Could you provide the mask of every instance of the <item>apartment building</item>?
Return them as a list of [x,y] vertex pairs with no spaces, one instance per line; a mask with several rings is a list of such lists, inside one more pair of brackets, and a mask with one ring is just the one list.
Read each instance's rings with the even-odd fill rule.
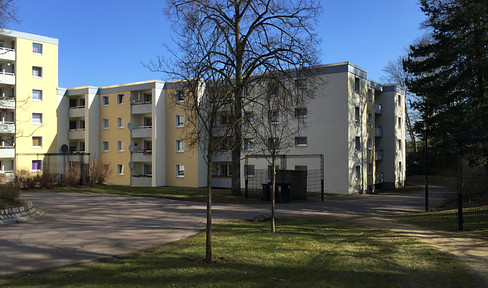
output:
[[58,39],[37,35],[4,29],[0,33],[0,174],[3,178],[10,179],[14,176],[15,171],[24,170],[37,172],[42,170],[42,163],[44,159],[44,153],[57,152],[57,127],[56,112],[58,105],[56,88],[58,84]]
[[[67,150],[71,153],[84,152],[109,164],[111,172],[110,183],[120,185],[201,187],[206,185],[206,167],[202,152],[184,137],[194,129],[188,123],[188,117],[177,103],[186,101],[180,82],[149,81],[101,87],[58,88],[58,39],[3,29],[0,34],[0,175],[11,178],[16,171],[23,169],[33,172],[42,172],[46,153],[59,153]],[[306,155],[324,155],[323,174],[325,191],[332,193],[352,193],[372,191],[377,187],[398,187],[403,185],[405,178],[405,92],[395,86],[381,84],[368,79],[366,70],[348,62],[313,67],[314,74],[306,80],[319,84],[310,102],[295,108],[295,125],[301,125],[300,133],[295,138],[295,145],[282,153],[301,156],[289,160],[286,169],[311,171],[322,165],[319,161],[312,161]],[[212,185],[216,187],[231,187],[230,155],[222,153],[212,168]],[[268,163],[262,160],[250,163],[241,162],[242,186],[247,172],[268,168]],[[252,155],[253,139],[244,137],[243,155]],[[222,112],[220,122],[223,126],[228,122],[229,116]],[[270,115],[279,126],[279,113]],[[299,89],[308,89],[305,84]]]

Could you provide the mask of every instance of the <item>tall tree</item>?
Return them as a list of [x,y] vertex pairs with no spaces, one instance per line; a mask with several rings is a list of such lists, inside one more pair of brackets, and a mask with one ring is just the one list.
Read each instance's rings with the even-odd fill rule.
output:
[[[427,17],[424,27],[429,29],[432,35],[432,41],[411,46],[408,58],[404,63],[404,67],[411,76],[406,83],[410,91],[423,96],[424,101],[415,103],[430,127],[429,138],[432,137],[432,144],[448,153],[454,151],[449,140],[452,133],[488,127],[488,6],[486,0],[421,0],[421,8]],[[488,148],[477,148],[470,150],[478,156],[488,156]]]
[[5,27],[6,23],[13,21],[18,21],[17,19],[16,12],[16,8],[14,5],[14,1],[12,0],[0,0],[0,29],[6,28]]
[[[241,193],[241,174],[240,165],[242,145],[242,124],[244,104],[243,93],[246,87],[257,78],[259,74],[271,71],[288,71],[316,64],[317,54],[316,48],[318,41],[314,31],[317,16],[320,9],[320,1],[315,0],[168,0],[168,19],[175,21],[173,26],[179,37],[178,41],[180,50],[176,54],[194,53],[199,50],[200,39],[211,39],[218,45],[213,45],[195,60],[206,63],[208,69],[214,72],[232,91],[231,106],[232,118],[235,123],[232,135],[232,193],[236,195]],[[214,61],[202,61],[210,57]]]

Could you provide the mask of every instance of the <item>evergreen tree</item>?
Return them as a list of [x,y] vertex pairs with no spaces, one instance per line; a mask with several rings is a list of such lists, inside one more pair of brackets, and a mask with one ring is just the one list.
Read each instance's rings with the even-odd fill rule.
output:
[[[430,30],[431,40],[411,46],[408,58],[404,63],[404,67],[411,76],[407,83],[409,90],[414,93],[422,96],[423,101],[419,101],[415,104],[429,124],[429,137],[432,141],[431,145],[447,153],[451,153],[455,151],[452,140],[453,135],[460,132],[488,128],[488,0],[421,0],[421,8],[427,17],[423,25]],[[477,144],[470,147],[469,151],[479,159],[485,159],[488,154],[487,145],[481,145]]]

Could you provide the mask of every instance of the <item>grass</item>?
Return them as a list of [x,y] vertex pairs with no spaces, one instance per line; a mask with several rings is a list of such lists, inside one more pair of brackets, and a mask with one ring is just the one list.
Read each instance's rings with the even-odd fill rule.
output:
[[[413,213],[391,216],[396,220],[430,229],[451,232],[458,231],[458,213],[457,209],[452,209],[448,210],[436,211],[424,213]],[[477,207],[463,208],[464,228],[470,235],[477,236],[488,237],[488,205]]]
[[278,219],[278,233],[269,233],[269,222],[256,223],[241,221],[230,222],[214,226],[214,254],[216,261],[210,264],[203,262],[205,235],[201,234],[195,237],[128,256],[122,259],[99,261],[43,272],[19,274],[0,278],[0,286],[5,287],[444,287],[475,287],[475,283],[464,268],[451,256],[410,238],[375,228],[368,228],[328,218]]
[[421,193],[423,190],[423,188],[418,186],[410,185],[404,185],[406,186],[396,189],[381,190],[377,190],[376,189],[375,194],[412,194]]

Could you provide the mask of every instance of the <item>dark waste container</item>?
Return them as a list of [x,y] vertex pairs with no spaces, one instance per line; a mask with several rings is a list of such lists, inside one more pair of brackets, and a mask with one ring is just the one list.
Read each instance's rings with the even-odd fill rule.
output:
[[[288,203],[290,198],[291,184],[289,183],[276,183],[275,192],[275,201],[278,203]],[[266,184],[262,184],[263,189],[263,193],[262,200],[265,201],[271,201],[271,192],[272,186],[271,182]]]

